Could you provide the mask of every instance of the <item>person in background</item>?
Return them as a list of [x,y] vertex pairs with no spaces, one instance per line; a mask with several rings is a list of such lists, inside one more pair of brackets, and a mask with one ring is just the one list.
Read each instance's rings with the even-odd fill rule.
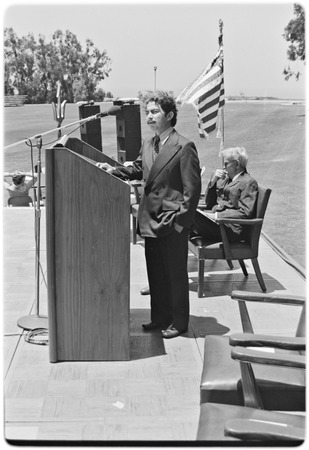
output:
[[130,167],[112,167],[105,163],[97,163],[97,166],[124,179],[144,179],[144,191],[141,198],[138,215],[138,234],[145,239],[145,254],[150,293],[151,315],[151,322],[142,325],[145,331],[160,330],[164,339],[174,338],[187,331],[189,319],[189,288],[187,267],[189,230],[193,222],[200,195],[201,187],[200,164],[195,144],[179,134],[174,127],[177,121],[177,110],[175,100],[165,92],[157,92],[146,101],[146,115],[147,123],[154,133],[153,137],[143,142],[139,156]]
[[[24,196],[28,196],[30,190],[33,186],[37,180],[37,174],[30,172],[26,172],[19,170],[17,170],[12,173],[6,172],[4,174],[4,185],[7,190],[10,197]],[[7,182],[6,178],[12,177],[12,183]]]
[[[247,171],[248,155],[244,147],[233,147],[221,151],[219,156],[222,158],[223,169],[216,169],[207,187],[205,194],[205,203],[206,211],[197,210],[196,213],[194,224],[191,228],[191,238],[197,235],[212,241],[222,241],[219,223],[216,223],[217,218],[246,219],[252,218],[254,214],[258,191],[258,184],[256,180],[250,176]],[[245,230],[243,226],[236,224],[224,224],[229,241],[239,241],[245,238]]]

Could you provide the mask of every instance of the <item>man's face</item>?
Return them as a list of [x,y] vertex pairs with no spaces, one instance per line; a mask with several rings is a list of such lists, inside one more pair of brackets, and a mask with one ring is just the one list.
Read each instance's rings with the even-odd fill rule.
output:
[[224,156],[223,165],[224,170],[226,170],[228,176],[231,180],[238,172],[239,164],[237,160],[232,160],[225,157]]
[[146,115],[147,123],[154,132],[154,133],[159,135],[160,134],[170,126],[170,120],[171,122],[170,114],[172,113],[168,113],[166,117],[165,114],[161,107],[153,101],[151,101],[147,104],[146,109]]

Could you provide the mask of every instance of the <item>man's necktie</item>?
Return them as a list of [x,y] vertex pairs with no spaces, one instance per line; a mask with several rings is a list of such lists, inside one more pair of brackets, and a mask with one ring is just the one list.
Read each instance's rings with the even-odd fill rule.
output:
[[153,151],[154,149],[153,156],[155,160],[158,155],[159,151],[159,149],[160,137],[157,135],[156,134],[153,138]]

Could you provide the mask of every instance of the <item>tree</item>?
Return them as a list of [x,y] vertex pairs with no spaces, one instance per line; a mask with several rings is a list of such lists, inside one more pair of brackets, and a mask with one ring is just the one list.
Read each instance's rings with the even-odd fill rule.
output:
[[93,100],[97,102],[103,102],[106,96],[106,95],[105,91],[101,88],[97,89],[94,95]]
[[5,94],[9,95],[14,93],[27,94],[29,103],[50,103],[55,99],[57,88],[57,81],[60,81],[64,98],[69,102],[80,100],[90,100],[94,97],[98,83],[109,76],[111,61],[105,50],[101,52],[90,39],[86,39],[86,47],[84,51],[74,34],[69,31],[64,32],[57,30],[52,37],[52,42],[46,42],[44,36],[40,35],[37,43],[32,33],[19,39],[12,28],[6,28],[4,41],[5,81]]
[[[305,12],[303,7],[297,4],[294,4],[294,14],[296,18],[291,20],[287,26],[284,30],[283,38],[284,37],[286,41],[291,42],[287,52],[288,59],[293,62],[299,60],[305,62]],[[301,75],[299,71],[294,72],[289,66],[284,69],[283,73],[286,80],[287,80],[294,75],[297,81]]]

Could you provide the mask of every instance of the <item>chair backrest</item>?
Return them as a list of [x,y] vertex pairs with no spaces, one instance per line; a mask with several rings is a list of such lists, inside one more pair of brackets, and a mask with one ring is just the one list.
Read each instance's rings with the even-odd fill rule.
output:
[[258,191],[258,196],[256,206],[256,218],[264,218],[269,199],[271,193],[271,189],[265,187],[261,185],[260,184]]
[[33,201],[31,197],[28,194],[27,196],[23,196],[9,197],[8,200],[8,206],[16,207],[17,206],[21,206],[28,207],[33,205]]
[[[260,184],[258,191],[257,201],[256,202],[254,218],[258,218],[262,219],[264,218],[268,203],[271,192],[271,189],[265,187]],[[262,227],[262,224],[259,225],[246,227],[246,232],[247,240],[250,244],[251,249],[258,255],[258,250],[260,235]]]

